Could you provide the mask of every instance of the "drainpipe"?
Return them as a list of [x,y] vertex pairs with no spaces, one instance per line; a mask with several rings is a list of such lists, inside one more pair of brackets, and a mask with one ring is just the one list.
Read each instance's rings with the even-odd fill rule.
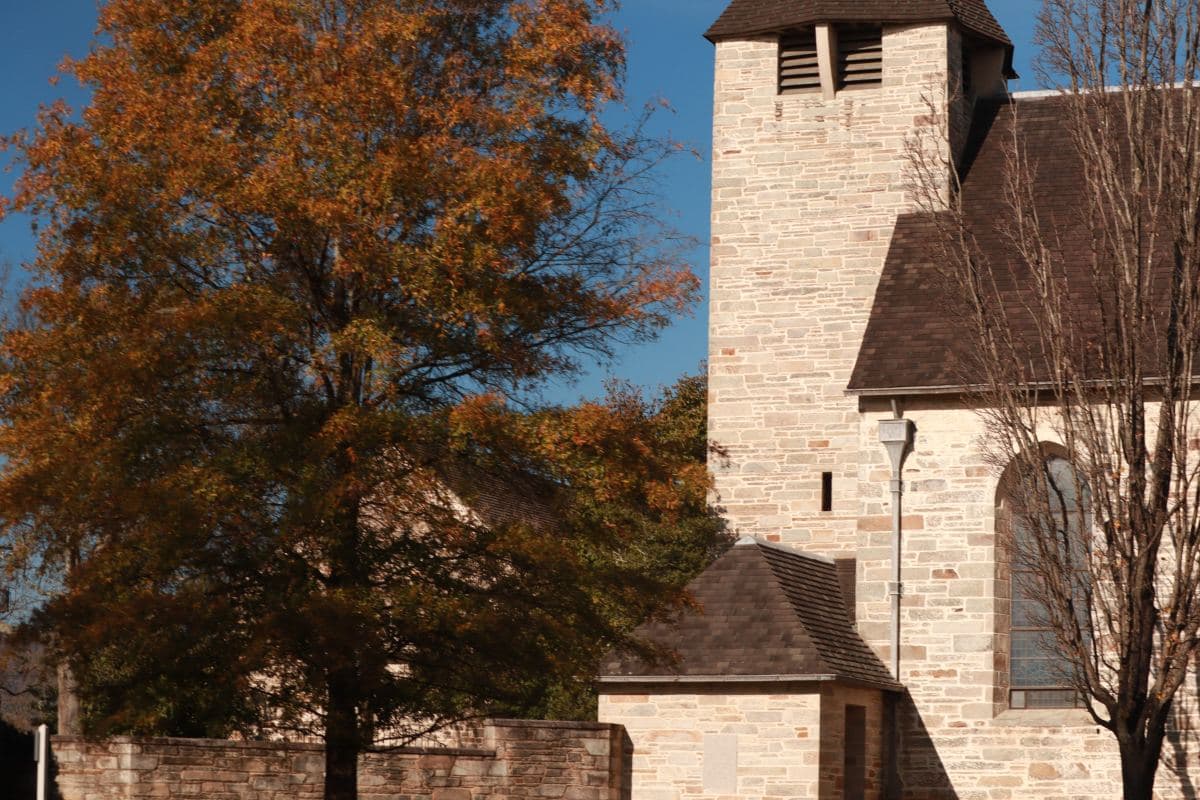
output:
[[912,421],[901,417],[897,403],[892,401],[894,418],[879,422],[879,439],[888,451],[893,471],[890,487],[892,499],[892,579],[888,586],[891,609],[891,655],[893,676],[899,683],[900,623],[900,605],[903,588],[901,583],[902,483],[903,464],[913,442],[914,428]]
[[[887,585],[891,609],[890,628],[891,671],[896,681],[900,684],[900,605],[902,593],[901,572],[902,495],[903,491],[902,475],[904,461],[913,444],[915,427],[911,421],[902,418],[897,402],[892,400],[893,419],[881,421],[879,425],[879,439],[888,452],[893,471],[890,486],[892,501],[892,581]],[[887,722],[886,763],[887,781],[885,793],[889,800],[896,800],[902,796],[903,786],[900,771],[900,716],[902,697],[889,694],[886,710]]]

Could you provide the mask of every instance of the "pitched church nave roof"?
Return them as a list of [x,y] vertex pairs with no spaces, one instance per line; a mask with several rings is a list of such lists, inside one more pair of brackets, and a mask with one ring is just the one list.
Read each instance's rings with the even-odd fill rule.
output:
[[[1094,244],[1087,211],[1085,170],[1068,124],[1071,98],[1057,95],[1007,99],[979,103],[961,167],[961,206],[974,251],[991,264],[1006,319],[1033,381],[1046,377],[1038,322],[1028,295],[1032,285],[1010,230],[1013,216],[1005,193],[1014,141],[1026,156],[1028,195],[1043,240],[1051,245],[1074,299],[1072,324],[1083,336],[1100,324],[1093,278]],[[956,312],[962,305],[944,271],[947,260],[958,256],[947,236],[955,226],[930,213],[909,213],[897,220],[867,327],[848,389],[854,395],[957,393],[984,382],[972,355],[972,339],[963,335],[964,319]]]

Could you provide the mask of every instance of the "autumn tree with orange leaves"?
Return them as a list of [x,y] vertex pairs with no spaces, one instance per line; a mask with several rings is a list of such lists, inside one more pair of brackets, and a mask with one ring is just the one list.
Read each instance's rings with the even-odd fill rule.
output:
[[[9,141],[23,172],[2,211],[30,213],[39,223],[39,248],[19,318],[2,337],[0,527],[12,573],[70,569],[34,619],[76,674],[89,718],[100,730],[211,729],[232,721],[206,717],[214,698],[237,698],[236,729],[313,733],[326,742],[326,799],[355,798],[357,755],[370,744],[398,742],[465,714],[534,706],[545,683],[529,676],[580,674],[601,648],[629,643],[627,623],[677,597],[677,583],[638,562],[632,527],[593,512],[579,485],[637,497],[644,513],[665,524],[703,498],[707,478],[642,445],[614,407],[546,418],[516,413],[510,403],[620,341],[645,340],[694,299],[698,284],[656,221],[649,175],[673,146],[604,126],[599,114],[620,96],[623,43],[604,19],[611,0],[108,0],[90,55],[63,68],[91,92],[80,115],[60,106],[45,111],[36,130]],[[577,453],[620,454],[601,466]]]

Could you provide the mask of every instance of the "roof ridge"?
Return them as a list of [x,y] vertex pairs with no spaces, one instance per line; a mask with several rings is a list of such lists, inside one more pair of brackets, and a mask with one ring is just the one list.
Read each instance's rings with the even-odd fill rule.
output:
[[1200,89],[1200,82],[1183,80],[1161,85],[1151,85],[1146,87],[1109,84],[1096,88],[1087,88],[1076,90],[1061,88],[1039,89],[1010,92],[1009,97],[1014,101],[1018,100],[1077,97],[1083,95],[1106,94],[1115,94],[1130,91],[1137,91],[1144,88],[1153,91],[1167,91],[1181,89]]
[[1011,49],[1013,43],[983,0],[913,0],[897,3],[892,0],[733,0],[703,35],[711,41],[739,36],[763,35],[778,32],[791,27],[822,22],[877,22],[882,23],[954,20],[966,30],[976,35],[999,43]]
[[784,544],[765,540],[755,536],[746,535],[737,541],[734,546],[738,547],[754,545],[779,551],[789,555],[805,558],[827,564],[835,564],[836,560],[828,556],[802,551]]
[[[818,651],[819,660],[835,674],[847,675],[861,672],[865,668],[874,673],[877,680],[890,680],[891,676],[876,655],[862,638],[848,611],[840,582],[833,566],[836,562],[819,559],[793,559],[799,552],[772,548],[776,552],[786,557],[790,564],[776,564],[768,554],[764,554],[779,584]],[[804,588],[811,589],[815,586],[818,591],[805,593]],[[811,562],[802,566],[798,562],[802,560]],[[785,572],[793,570],[798,574],[789,575]]]

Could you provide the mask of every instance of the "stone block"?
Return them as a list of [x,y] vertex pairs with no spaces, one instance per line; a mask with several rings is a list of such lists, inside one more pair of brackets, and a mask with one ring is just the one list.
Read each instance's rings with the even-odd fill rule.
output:
[[473,795],[470,790],[462,788],[441,788],[435,789],[432,793],[431,800],[473,800]]
[[610,742],[606,739],[602,740],[588,739],[583,742],[584,749],[591,755],[596,756],[608,756],[610,752]]

